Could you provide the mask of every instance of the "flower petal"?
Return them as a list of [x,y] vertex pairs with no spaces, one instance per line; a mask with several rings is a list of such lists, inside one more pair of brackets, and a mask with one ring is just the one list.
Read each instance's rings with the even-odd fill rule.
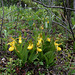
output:
[[47,41],[50,42],[52,40],[49,38],[47,38]]
[[9,51],[13,51],[14,50],[14,46],[11,46],[9,49]]
[[61,48],[57,46],[57,51],[61,51]]
[[37,51],[40,52],[43,50],[37,47]]
[[28,44],[30,45],[26,48],[30,50],[33,49],[33,44]]

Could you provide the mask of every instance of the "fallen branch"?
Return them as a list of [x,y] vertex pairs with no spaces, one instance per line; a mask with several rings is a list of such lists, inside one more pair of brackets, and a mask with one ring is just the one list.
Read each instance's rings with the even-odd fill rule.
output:
[[[46,5],[43,3],[39,1],[33,0],[32,1],[42,5],[47,8],[57,8],[64,9],[64,7],[60,6],[50,6]],[[75,11],[75,9],[67,8],[66,9],[66,10]]]
[[71,31],[61,24],[55,21],[51,21],[61,26],[66,29],[69,33],[73,33]]
[[75,40],[74,33],[72,28],[71,25],[71,20],[70,15],[70,11],[67,11],[65,3],[65,1],[63,0],[64,8],[66,10],[68,23],[69,23],[69,29],[71,30],[72,36],[75,42]]

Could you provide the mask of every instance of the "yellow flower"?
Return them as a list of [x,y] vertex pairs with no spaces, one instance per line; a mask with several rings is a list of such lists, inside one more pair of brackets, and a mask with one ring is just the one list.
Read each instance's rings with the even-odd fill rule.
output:
[[44,18],[47,19],[47,18],[48,17]]
[[43,29],[44,29],[42,25],[40,28]]
[[6,45],[10,45],[9,51],[13,51],[15,48],[15,43],[16,43],[15,39],[11,37],[12,40],[14,40]]
[[33,49],[33,45],[32,41],[29,41],[29,46],[26,48],[30,50]]
[[59,44],[55,42],[59,41],[57,39],[54,43],[55,47],[56,47],[57,51],[61,51],[61,48],[58,46],[61,45],[61,43]]
[[46,22],[49,23],[49,21]]
[[57,47],[57,51],[61,51],[61,48],[57,46],[56,49]]
[[15,48],[15,42],[13,41],[7,44],[10,45],[9,51],[13,51]]
[[40,52],[43,50],[37,47],[37,51]]
[[12,46],[14,43],[13,41],[7,44],[8,45]]
[[14,42],[15,40],[15,39],[11,37],[10,37]]
[[39,34],[38,38],[37,39],[37,46],[40,47],[41,47],[43,39],[42,38],[42,34]]
[[13,51],[14,50],[14,46],[11,46],[9,49],[9,51]]
[[42,34],[41,32],[38,36],[38,40],[40,37],[42,40]]
[[29,17],[31,17],[30,15]]
[[59,44],[55,42],[59,41],[57,39],[54,43],[55,46],[58,46],[62,44],[62,43]]
[[9,43],[6,45],[15,46],[16,41],[13,41]]
[[33,49],[33,44],[28,44],[30,45],[26,48],[30,50]]
[[20,35],[19,38],[19,43],[22,43],[22,40]]
[[57,57],[54,58],[57,60]]
[[47,38],[47,41],[50,42],[52,40],[49,38]]
[[42,42],[42,38],[40,38],[36,41],[38,41],[37,45],[38,45]]
[[42,34],[39,34],[37,40],[39,45],[41,43],[43,39],[42,38]]
[[54,42],[54,45],[56,46],[60,45],[58,43]]

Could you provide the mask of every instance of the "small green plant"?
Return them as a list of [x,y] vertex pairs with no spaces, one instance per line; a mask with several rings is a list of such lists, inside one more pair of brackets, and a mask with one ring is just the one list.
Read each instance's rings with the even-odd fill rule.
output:
[[[39,39],[39,43],[40,42],[38,46],[40,46],[41,49],[38,50],[42,52],[39,53],[38,57],[40,61],[45,62],[45,66],[48,68],[50,66],[56,65],[55,64],[55,60],[56,62],[55,57],[56,57],[55,52],[61,51],[61,48],[58,46],[62,43],[58,44],[57,41],[59,40],[54,41],[52,38],[46,37],[45,37],[44,33],[43,35],[40,35],[40,36],[42,40],[40,41]],[[37,44],[38,44],[38,43],[37,42]],[[43,51],[41,51],[41,50],[42,50]]]
[[18,57],[22,60],[22,64],[24,65],[26,63],[33,63],[35,59],[36,60],[40,62],[45,62],[45,65],[48,69],[49,66],[53,66],[55,62],[55,56],[56,58],[55,53],[56,51],[60,51],[62,49],[58,46],[60,45],[62,45],[57,43],[58,40],[54,41],[54,40],[48,37],[45,37],[45,36],[44,32],[43,34],[41,33],[39,34],[37,34],[33,37],[34,41],[31,40],[26,42],[24,41],[26,40],[21,38],[23,37],[19,36],[19,38],[15,39],[11,37],[12,42],[8,43],[8,45],[10,45],[9,51],[13,51],[14,49],[14,51]]
[[[22,40],[21,36],[18,37],[20,38],[15,39],[11,37],[12,40],[13,41],[7,44],[10,45],[9,51],[13,51],[14,50],[17,56],[22,60],[22,62],[23,66],[26,62],[30,63],[34,61],[37,57],[37,54],[35,52],[35,48],[33,48],[33,42],[30,40],[29,42],[25,42],[24,38],[22,42]],[[19,41],[16,40],[18,39]]]
[[22,65],[22,63],[20,59],[13,60],[12,58],[9,58],[9,62],[7,62],[6,68],[4,68],[2,69],[6,72],[4,72],[3,71],[1,75],[9,75],[12,74],[10,75],[14,74],[17,75],[15,71],[16,71],[16,66],[21,67]]

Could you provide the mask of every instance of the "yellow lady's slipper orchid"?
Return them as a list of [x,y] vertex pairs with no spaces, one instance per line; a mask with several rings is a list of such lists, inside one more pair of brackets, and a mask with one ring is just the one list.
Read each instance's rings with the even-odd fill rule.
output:
[[30,50],[33,49],[33,45],[32,41],[29,41],[29,46],[26,48]]
[[31,17],[30,15],[29,17]]
[[13,51],[14,50],[14,46],[11,46],[9,49],[9,51]]
[[43,50],[37,47],[37,51],[40,52]]
[[19,43],[22,43],[22,40],[20,35],[19,38]]
[[15,42],[13,41],[7,44],[10,45],[9,51],[13,51],[15,48]]
[[10,37],[14,42],[15,40],[15,39],[11,37]]
[[30,50],[33,49],[33,44],[28,44],[30,45],[26,48]]
[[57,51],[61,51],[61,48],[58,46],[61,45],[61,43],[59,44],[55,42],[59,41],[57,39],[54,43],[55,47],[56,47]]
[[44,29],[43,26],[39,27],[43,30]]
[[59,44],[55,42],[54,43],[55,46],[59,46]]
[[6,45],[10,45],[9,51],[13,51],[15,48],[15,43],[16,43],[15,39],[11,37],[12,40],[14,40]]
[[57,46],[56,49],[57,47],[57,51],[61,51],[61,48]]
[[14,46],[16,42],[14,41],[11,42],[6,45]]
[[61,45],[63,43],[58,43],[60,44],[56,43],[58,40],[55,40],[54,45],[57,46]]
[[42,33],[41,35],[40,33],[37,39],[37,45],[39,48],[42,44],[42,39],[43,41],[42,37]]
[[47,41],[50,42],[52,40],[49,38],[47,38]]
[[8,45],[12,46],[13,44],[13,42],[11,42],[6,45]]
[[38,48],[42,46],[42,40],[43,42],[42,35],[43,34],[39,34],[37,42],[37,53],[42,51],[43,50],[40,48]]
[[42,40],[42,34],[41,32],[38,36],[38,40],[40,37]]
[[47,19],[47,18],[48,17],[44,18]]
[[49,23],[49,21],[46,22]]
[[42,40],[41,37],[39,40],[38,38],[37,45],[37,46],[41,44]]

